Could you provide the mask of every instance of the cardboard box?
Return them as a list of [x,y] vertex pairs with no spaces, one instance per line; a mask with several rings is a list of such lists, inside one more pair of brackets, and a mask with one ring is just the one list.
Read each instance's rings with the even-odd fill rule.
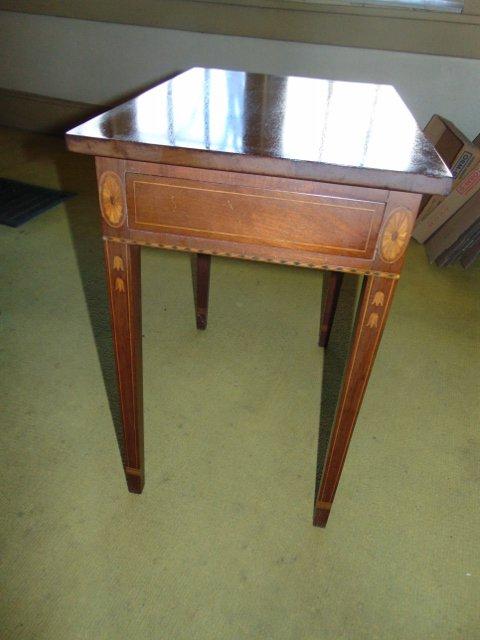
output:
[[[470,142],[466,136],[450,122],[438,115],[434,115],[425,127],[424,132],[451,171],[454,178],[453,189],[466,174],[470,170],[480,162],[480,145]],[[427,218],[444,199],[444,196],[435,195],[429,198],[425,198],[421,212],[417,219],[417,223]],[[414,232],[413,237],[420,242],[425,241],[417,239]]]
[[435,260],[450,248],[465,234],[469,232],[476,223],[478,225],[480,218],[480,167],[469,174],[461,184],[468,180],[469,176],[474,173],[478,174],[478,186],[475,192],[468,199],[444,225],[430,238],[426,244],[427,253],[430,263]]
[[476,260],[480,255],[480,238],[473,243],[473,244],[468,247],[462,255],[460,261],[463,268],[469,268]]
[[446,250],[435,259],[435,264],[441,267],[448,266],[454,263],[467,249],[471,245],[480,237],[480,219],[476,219],[478,220],[470,227]]
[[427,217],[422,220],[418,219],[412,235],[418,241],[422,243],[425,242],[443,225],[469,200],[480,190],[480,165],[477,164],[457,185],[452,191]]

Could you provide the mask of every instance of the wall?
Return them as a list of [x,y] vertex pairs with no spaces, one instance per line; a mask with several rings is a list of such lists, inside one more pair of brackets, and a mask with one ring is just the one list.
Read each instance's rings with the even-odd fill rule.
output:
[[331,0],[280,0],[100,0],[0,0],[0,10],[94,21],[235,36],[239,36],[308,43],[480,59],[480,0],[464,0],[462,13],[413,9],[408,7],[350,4],[348,0]]
[[83,103],[105,104],[152,84],[173,71],[195,65],[242,69],[279,74],[289,74],[394,84],[422,126],[435,111],[451,119],[469,136],[476,135],[480,129],[478,106],[480,102],[480,60],[370,50],[206,34],[24,14],[0,11],[0,30],[2,34],[0,64],[0,88],[30,92]]

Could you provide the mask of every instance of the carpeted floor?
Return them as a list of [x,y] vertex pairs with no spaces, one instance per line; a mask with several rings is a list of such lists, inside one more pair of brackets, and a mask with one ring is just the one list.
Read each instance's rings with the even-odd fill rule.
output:
[[114,408],[111,356],[93,165],[90,159],[66,153],[61,140],[10,130],[1,130],[0,176],[77,192],[78,196],[16,229],[0,227],[1,277],[2,556],[1,638],[26,640],[135,639],[170,640],[364,640],[472,640],[480,638],[479,488],[480,268],[440,270],[428,265],[422,247],[412,244],[326,531],[311,526],[319,416],[322,352],[316,345],[322,273],[307,270],[218,259],[213,262],[209,327],[205,334],[195,331],[189,255],[143,250],[144,361],[147,485],[141,498],[126,492],[109,401]]

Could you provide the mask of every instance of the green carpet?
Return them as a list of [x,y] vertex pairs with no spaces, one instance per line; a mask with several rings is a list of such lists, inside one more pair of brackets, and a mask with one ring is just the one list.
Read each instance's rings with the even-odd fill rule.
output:
[[479,487],[480,269],[429,267],[422,247],[412,243],[326,531],[311,526],[319,418],[322,352],[316,345],[322,273],[300,269],[220,259],[214,259],[208,331],[195,331],[189,255],[150,250],[142,251],[143,284],[145,409],[147,482],[141,498],[126,492],[109,402],[115,407],[93,160],[65,152],[62,140],[2,129],[0,167],[4,177],[78,193],[77,197],[16,229],[0,228],[2,282],[1,315],[2,581],[1,622],[3,639],[42,640],[117,639],[188,640],[387,640],[470,640],[480,638]]

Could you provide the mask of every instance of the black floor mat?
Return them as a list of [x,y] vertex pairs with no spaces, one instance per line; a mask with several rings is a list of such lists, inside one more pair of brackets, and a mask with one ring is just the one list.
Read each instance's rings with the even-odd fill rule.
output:
[[73,193],[55,190],[31,185],[16,181],[0,178],[0,223],[12,227],[17,227],[39,214],[55,206],[66,199],[74,195]]

